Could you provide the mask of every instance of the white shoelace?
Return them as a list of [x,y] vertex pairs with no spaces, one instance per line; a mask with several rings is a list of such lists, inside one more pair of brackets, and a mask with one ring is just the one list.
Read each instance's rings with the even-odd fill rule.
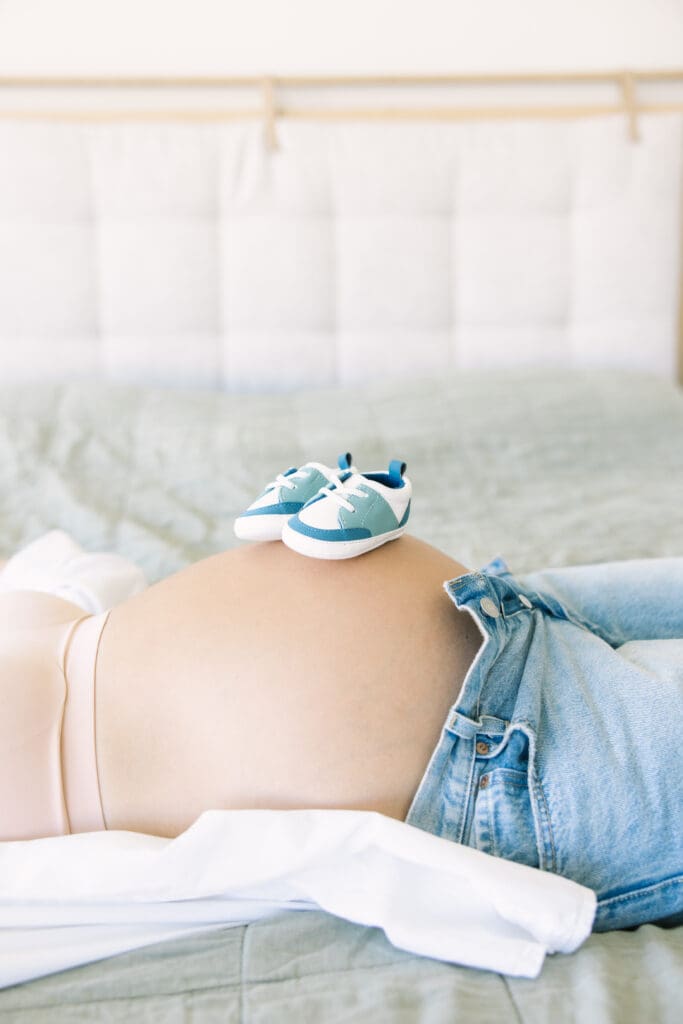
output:
[[351,477],[344,481],[338,480],[332,481],[327,485],[321,488],[318,494],[324,496],[326,500],[330,499],[338,505],[351,512],[355,512],[356,510],[351,502],[344,495],[353,495],[364,498],[369,497],[367,491],[358,489],[363,478],[357,477]]
[[276,478],[266,486],[266,490],[279,486],[283,486],[290,490],[294,489],[295,485],[292,481],[298,478],[300,479],[308,477],[316,469],[333,484],[337,481],[342,474],[353,471],[354,467],[350,467],[350,469],[331,469],[320,463],[308,463],[293,472],[286,475],[282,473],[278,474]]
[[291,481],[297,478],[301,479],[310,476],[311,470],[301,466],[296,472],[286,475],[282,473],[278,474],[274,481],[270,482],[265,489],[266,490],[280,486],[291,490],[295,489],[295,484]]

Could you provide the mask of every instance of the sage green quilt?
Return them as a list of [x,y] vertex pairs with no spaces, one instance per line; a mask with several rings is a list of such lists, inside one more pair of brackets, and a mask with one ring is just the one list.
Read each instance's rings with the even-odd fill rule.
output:
[[[113,549],[138,561],[152,582],[194,560],[235,545],[231,520],[278,471],[310,459],[333,463],[338,453],[350,449],[360,470],[383,469],[391,457],[407,461],[415,496],[409,529],[473,568],[502,553],[514,572],[602,560],[683,555],[683,392],[660,378],[623,372],[461,371],[457,376],[400,383],[370,382],[362,389],[237,396],[197,391],[164,391],[87,382],[0,388],[0,559],[52,527],[68,530],[87,550]],[[680,1022],[683,1018],[683,930],[646,925],[633,931],[593,935],[576,954],[549,957],[538,980],[520,980],[419,958],[393,948],[382,934],[317,912],[284,914],[252,924],[154,946],[0,991],[0,1018],[20,1024],[85,1021],[130,1022],[350,1022],[572,1022]]]

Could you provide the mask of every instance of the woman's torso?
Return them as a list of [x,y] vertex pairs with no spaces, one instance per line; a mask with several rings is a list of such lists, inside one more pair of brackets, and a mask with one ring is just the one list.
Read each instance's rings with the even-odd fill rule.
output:
[[482,639],[470,614],[456,609],[443,591],[442,582],[469,570],[430,546],[407,536],[362,557],[332,564],[302,557],[278,543],[251,545],[205,559],[113,609],[101,639],[97,668],[96,715],[97,753],[106,826],[173,835],[185,829],[204,809],[326,807],[372,809],[403,819],[446,719]]

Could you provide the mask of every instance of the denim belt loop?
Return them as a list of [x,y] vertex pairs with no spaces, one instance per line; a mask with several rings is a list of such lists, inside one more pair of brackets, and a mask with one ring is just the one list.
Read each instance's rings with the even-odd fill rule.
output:
[[510,726],[510,722],[490,715],[482,715],[480,723],[480,732],[486,735],[504,735]]
[[483,715],[477,720],[470,718],[458,711],[453,711],[446,726],[447,730],[462,739],[473,740],[480,734],[491,735],[503,735],[510,725],[509,721],[488,715]]
[[447,730],[462,739],[469,740],[473,740],[476,736],[481,726],[480,721],[469,718],[459,711],[453,711],[446,726]]

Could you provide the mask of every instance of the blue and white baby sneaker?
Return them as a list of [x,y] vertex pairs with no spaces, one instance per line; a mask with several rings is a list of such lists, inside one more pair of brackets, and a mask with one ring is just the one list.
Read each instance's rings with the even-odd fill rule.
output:
[[337,480],[345,473],[354,472],[351,453],[344,453],[338,457],[338,468],[334,469],[317,462],[309,462],[299,468],[291,467],[267,485],[262,494],[234,521],[234,531],[238,538],[257,541],[280,540],[284,524],[326,485]]
[[324,559],[342,559],[356,556],[397,538],[405,531],[410,511],[412,485],[405,475],[406,463],[392,459],[387,472],[360,474],[351,467],[336,480],[330,482],[297,513],[287,520],[282,532],[282,540],[287,546],[301,554]]

